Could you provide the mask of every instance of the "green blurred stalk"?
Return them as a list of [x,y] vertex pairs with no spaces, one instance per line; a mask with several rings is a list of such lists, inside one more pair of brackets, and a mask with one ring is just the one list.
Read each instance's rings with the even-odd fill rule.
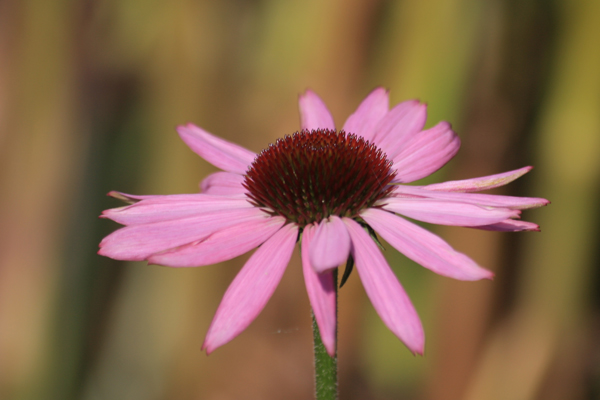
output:
[[[314,345],[315,386],[315,398],[318,400],[333,400],[338,399],[337,355],[337,353],[332,357],[328,354],[322,341],[319,329],[313,311],[312,316],[312,321]],[[334,272],[334,277],[336,297],[336,315],[337,313],[337,298],[338,294],[337,283],[337,268]],[[337,337],[337,328],[336,335]]]

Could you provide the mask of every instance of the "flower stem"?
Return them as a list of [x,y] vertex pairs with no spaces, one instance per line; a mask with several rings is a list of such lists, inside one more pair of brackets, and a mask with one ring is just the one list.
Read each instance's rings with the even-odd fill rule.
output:
[[[337,361],[337,349],[333,358],[327,352],[322,341],[319,329],[313,312],[312,319],[314,346],[315,380],[316,400],[338,400],[338,394]],[[337,269],[333,271],[335,284],[336,306],[336,320],[337,318],[337,299],[338,295],[337,282]],[[336,329],[336,337],[337,335],[337,327]]]

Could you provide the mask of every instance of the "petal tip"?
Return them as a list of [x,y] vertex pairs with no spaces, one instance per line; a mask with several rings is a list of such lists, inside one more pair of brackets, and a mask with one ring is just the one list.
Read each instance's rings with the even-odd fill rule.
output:
[[532,225],[528,228],[522,229],[522,231],[528,231],[541,232],[540,226],[536,224],[530,224]]
[[425,340],[424,336],[422,336],[417,344],[410,344],[404,343],[407,347],[409,351],[414,355],[412,356],[424,356],[425,350]]
[[424,349],[418,349],[420,350],[411,351],[415,357],[418,356],[424,357],[425,353],[424,355]]
[[206,355],[209,356],[213,349],[209,349],[205,339],[201,347],[201,351],[206,351]]
[[340,265],[333,265],[333,266],[325,264],[322,264],[318,262],[315,263],[312,258],[311,258],[310,262],[312,267],[317,274],[322,274],[332,270],[338,267]]
[[203,342],[201,347],[201,351],[205,351],[207,356],[208,356],[216,350],[219,346],[217,346],[211,345],[209,337],[208,338],[210,331],[205,338]]
[[374,93],[382,93],[389,96],[390,90],[382,86],[377,86],[372,90],[371,94]]
[[185,123],[187,124],[177,125],[176,127],[176,131],[180,134],[184,133],[181,131],[184,131],[193,127],[193,124],[189,123]]
[[193,134],[193,133],[188,131],[195,130],[202,130],[202,129],[193,123],[189,122],[188,123],[176,126],[176,130],[180,136]]
[[149,266],[157,266],[164,267],[167,265],[160,264],[152,260],[152,257],[154,256],[151,256],[146,259],[148,267]]
[[480,266],[479,270],[472,274],[472,278],[470,279],[463,279],[469,281],[488,280],[493,281],[495,277],[495,273],[481,267]]
[[299,95],[299,99],[303,99],[309,96],[317,96],[316,92],[314,91],[310,88],[306,88],[304,92]]

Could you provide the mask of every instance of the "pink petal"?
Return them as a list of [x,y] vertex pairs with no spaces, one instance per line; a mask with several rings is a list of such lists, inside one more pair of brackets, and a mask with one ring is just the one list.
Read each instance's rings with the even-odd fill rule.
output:
[[231,197],[217,196],[202,194],[185,194],[183,195],[172,195],[154,196],[150,198],[142,200],[132,205],[103,211],[101,217],[110,219],[124,225],[138,225],[185,218],[210,213],[215,211],[254,207],[243,197]]
[[505,185],[515,180],[531,170],[533,167],[529,166],[499,174],[476,178],[471,179],[451,181],[423,186],[424,189],[433,190],[455,192],[476,192],[491,189]]
[[148,201],[153,201],[159,202],[170,201],[175,202],[179,201],[183,199],[188,200],[192,200],[196,198],[200,194],[196,193],[187,194],[167,195],[135,195],[123,193],[123,192],[112,191],[107,194],[114,198],[127,202],[134,204],[138,202],[143,200]]
[[243,254],[262,244],[284,225],[285,219],[281,217],[269,217],[257,221],[253,220],[218,231],[202,241],[193,243],[161,253],[155,254],[148,258],[149,263],[172,267],[193,267],[209,265],[228,260]]
[[474,193],[469,193],[449,192],[434,190],[428,190],[421,187],[402,185],[397,185],[394,190],[394,195],[406,196],[405,195],[442,200],[454,201],[480,205],[486,207],[498,207],[523,210],[521,209],[535,208],[549,204],[548,200],[541,198],[518,197],[499,195],[493,195]]
[[186,218],[124,227],[110,234],[102,240],[98,254],[110,257],[114,259],[135,261],[147,259],[152,254],[204,239],[215,232],[248,221],[259,221],[270,216],[256,207],[245,208],[221,210]]
[[375,133],[375,128],[382,118],[388,113],[389,107],[389,96],[388,91],[383,88],[377,88],[370,93],[362,102],[357,109],[346,121],[342,129],[348,133],[352,133],[362,137],[366,140],[372,140]]
[[319,274],[315,270],[311,264],[309,255],[314,242],[313,240],[316,229],[314,225],[309,225],[304,228],[302,235],[301,253],[303,270],[307,291],[310,302],[321,336],[322,341],[329,355],[333,357],[336,351],[337,311],[335,288],[337,284],[334,280],[333,275],[333,271],[329,271]]
[[444,240],[430,232],[391,213],[378,209],[372,208],[361,213],[361,217],[392,246],[412,260],[438,274],[460,280],[472,280],[489,279],[493,278],[493,273],[478,266],[475,262],[465,255],[454,250]]
[[329,111],[323,101],[312,90],[307,90],[304,95],[299,96],[299,103],[301,122],[301,128],[306,130],[329,129],[334,130],[335,127],[333,119]]
[[416,100],[410,100],[398,104],[387,113],[380,121],[375,130],[372,141],[376,143],[386,154],[391,161],[399,151],[412,137],[423,129],[427,116],[426,109],[426,105],[420,103]]
[[329,269],[335,268],[346,261],[350,252],[350,238],[343,222],[339,217],[333,215],[319,223],[315,233],[310,252],[310,261],[316,272],[321,273]]
[[411,182],[426,177],[439,169],[449,161],[458,151],[460,147],[460,140],[456,134],[452,131],[450,125],[444,121],[431,128],[411,137],[397,155],[392,156],[394,163],[393,168],[397,170],[397,174],[393,182]]
[[225,171],[241,174],[245,174],[249,166],[255,158],[256,154],[238,145],[217,137],[192,124],[188,124],[184,126],[178,126],[177,130],[182,140],[196,153],[204,159],[215,166]]
[[359,224],[351,219],[345,217],[343,220],[347,227],[352,241],[353,253],[356,263],[356,267],[366,292],[374,307],[386,326],[414,353],[423,355],[424,347],[424,333],[419,317],[410,300],[375,243]]
[[202,193],[214,195],[234,195],[245,194],[246,190],[242,185],[245,176],[233,173],[220,171],[209,175],[201,182],[200,187]]
[[396,198],[386,198],[381,200],[384,209],[395,212],[420,221],[436,224],[462,226],[474,226],[494,224],[510,218],[518,218],[520,211],[498,208],[485,208],[473,204],[449,201],[419,198],[404,198],[400,197]]
[[291,257],[297,237],[298,229],[294,224],[288,224],[282,228],[258,248],[237,275],[227,290],[217,310],[202,347],[209,353],[230,341],[245,329],[256,317],[262,310],[272,295],[280,280]]
[[478,229],[492,231],[510,232],[527,231],[540,231],[539,227],[537,224],[525,221],[509,219],[495,224],[481,226],[477,226],[471,227]]

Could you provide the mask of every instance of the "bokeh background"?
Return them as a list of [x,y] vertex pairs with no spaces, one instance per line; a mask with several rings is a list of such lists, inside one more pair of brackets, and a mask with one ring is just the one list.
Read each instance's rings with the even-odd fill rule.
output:
[[111,190],[142,194],[197,193],[199,180],[216,169],[189,151],[174,131],[177,124],[193,122],[218,135],[258,151],[278,137],[298,130],[297,95],[310,87],[324,98],[339,125],[376,85],[391,89],[392,104],[414,97],[429,103],[429,127],[441,119],[451,121],[464,143],[457,157],[428,181],[476,177],[534,164],[533,172],[495,193],[550,198],[552,206],[525,212],[523,218],[541,224],[542,233],[499,233],[431,226],[451,244],[497,274],[495,281],[464,283],[436,276],[390,249],[385,253],[422,316],[427,336],[426,356],[416,358],[382,325],[354,273],[340,294],[339,358],[341,399],[486,400],[600,399],[599,193],[600,151],[600,1],[594,0],[234,0],[212,1],[190,0],[0,0],[0,400],[305,399],[312,397],[312,344],[309,309],[297,252],[273,298],[255,322],[236,339],[207,357],[199,348],[221,297],[247,256],[219,265],[190,269],[176,269],[110,260],[96,255],[98,241],[119,226],[97,217],[103,209],[122,205],[104,194]]

